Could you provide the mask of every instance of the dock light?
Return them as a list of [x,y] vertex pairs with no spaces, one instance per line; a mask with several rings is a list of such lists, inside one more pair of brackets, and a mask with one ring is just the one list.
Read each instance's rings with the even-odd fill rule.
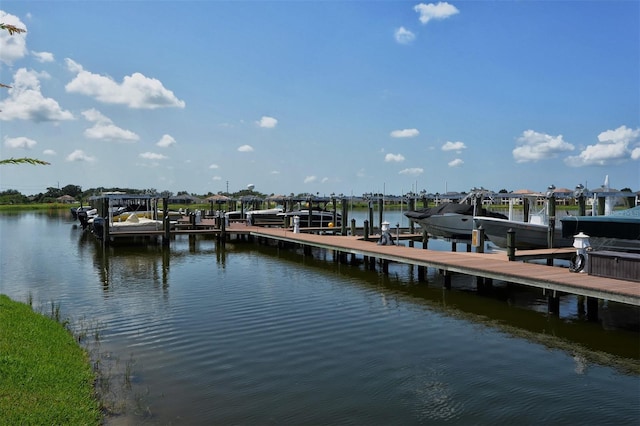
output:
[[583,196],[585,188],[582,184],[578,184],[575,189],[574,192],[575,199],[580,197]]
[[587,265],[588,250],[591,248],[589,239],[590,237],[582,232],[574,235],[574,240],[573,247],[576,248],[576,254],[571,258],[569,270],[572,272],[582,272]]

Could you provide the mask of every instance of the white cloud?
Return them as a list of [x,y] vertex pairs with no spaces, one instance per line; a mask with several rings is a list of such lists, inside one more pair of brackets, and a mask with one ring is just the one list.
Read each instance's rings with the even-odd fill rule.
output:
[[542,160],[556,157],[558,153],[571,151],[574,149],[573,145],[563,140],[563,135],[553,136],[531,130],[526,130],[517,140],[518,146],[511,152],[517,163]]
[[279,121],[275,118],[267,116],[263,116],[260,120],[255,123],[260,127],[265,128],[275,128],[278,122]]
[[142,109],[152,109],[164,107],[172,107],[185,108],[185,102],[177,98],[172,91],[166,89],[159,80],[147,77],[140,73],[134,73],[130,76],[124,76],[122,83],[118,83],[109,77],[85,71],[81,65],[68,58],[65,59],[68,69],[77,75],[65,86],[66,92],[83,94],[94,98],[103,103],[125,105],[131,108]]
[[405,158],[402,154],[395,154],[389,153],[385,155],[385,162],[402,162],[406,159]]
[[460,151],[467,148],[465,144],[463,142],[459,141],[455,142],[448,141],[441,147],[442,151]]
[[209,167],[209,169],[217,169],[220,167],[216,164],[211,164]]
[[419,168],[415,167],[417,168],[409,168],[401,170],[399,173],[400,174],[404,175],[417,176],[423,173],[424,172],[423,168]]
[[162,147],[164,148],[169,147],[176,144],[176,140],[171,136],[167,134],[164,134],[161,138],[156,144],[158,147]]
[[53,53],[49,52],[38,52],[32,51],[31,54],[35,57],[38,62],[44,63],[48,62],[52,62],[54,61],[54,57]]
[[449,162],[448,165],[450,167],[458,167],[460,166],[465,162],[461,159],[457,158]]
[[248,145],[243,145],[238,148],[239,153],[240,152],[253,152],[254,150],[252,146]]
[[304,182],[305,184],[314,182],[318,179],[317,178],[316,176],[307,176],[306,178],[305,176]]
[[588,146],[576,156],[570,156],[565,159],[565,164],[574,167],[597,165],[601,166],[617,164],[630,159],[635,160],[639,159],[640,155],[640,147],[633,147],[634,144],[640,140],[640,128],[633,130],[623,125],[614,130],[608,130],[603,132],[598,135],[598,143]]
[[459,13],[459,10],[454,6],[446,2],[438,2],[437,4],[431,3],[427,4],[421,3],[415,6],[414,10],[420,14],[419,19],[422,24],[427,24],[431,20],[442,20]]
[[37,142],[33,140],[26,137],[22,137],[10,138],[5,135],[4,141],[4,145],[9,148],[16,149],[23,149],[28,150],[35,146]]
[[66,161],[73,162],[94,162],[96,158],[86,154],[85,154],[83,150],[75,150],[70,154],[66,157]]
[[51,149],[47,149],[43,151],[43,154],[46,155],[54,156],[58,154],[53,150]]
[[140,154],[139,153],[139,157],[150,160],[164,160],[168,158],[168,157],[162,154],[150,152],[145,152]]
[[97,110],[92,108],[92,109],[81,112],[87,121],[95,123],[94,126],[85,130],[84,134],[87,138],[112,141],[135,142],[139,140],[139,136],[133,132],[115,126],[109,118],[105,116]]
[[403,27],[401,27],[395,30],[394,37],[397,43],[402,44],[409,44],[414,41],[416,37],[414,33],[409,30],[408,30]]
[[[7,30],[2,30],[0,33],[0,46],[3,46],[0,50],[0,61],[10,66],[12,65],[14,61],[21,59],[26,56],[27,52],[26,43],[26,37],[27,33],[15,33],[11,36]],[[26,25],[17,17],[0,10],[0,22],[7,24],[13,25],[18,28],[27,29]]]
[[217,181],[223,180],[222,179],[222,177],[220,176],[214,176],[213,175],[212,180]]
[[275,175],[279,175],[280,173],[280,171],[276,170],[274,170],[270,172],[270,174]]
[[51,98],[46,98],[41,94],[40,78],[50,78],[47,73],[39,73],[21,68],[15,73],[13,82],[8,90],[9,97],[0,102],[1,120],[10,121],[14,119],[30,120],[37,122],[71,120],[74,118],[72,113],[61,108],[57,101]]
[[417,129],[413,128],[409,129],[395,130],[390,133],[390,136],[394,138],[407,138],[414,137],[418,135],[419,135],[419,131]]

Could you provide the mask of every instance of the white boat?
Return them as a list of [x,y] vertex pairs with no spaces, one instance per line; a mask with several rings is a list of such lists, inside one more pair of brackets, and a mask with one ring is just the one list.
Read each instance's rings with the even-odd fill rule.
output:
[[[474,206],[469,204],[451,203],[444,203],[442,205],[404,212],[405,216],[417,224],[431,235],[437,238],[471,240],[474,224],[473,220],[474,210]],[[481,214],[493,217],[502,218],[507,218],[504,215],[482,209]]]
[[145,231],[155,231],[163,229],[163,222],[159,220],[150,219],[144,216],[140,216],[136,213],[131,213],[123,220],[119,220],[113,217],[110,226],[109,232],[113,233],[134,231],[138,232]]
[[226,220],[231,221],[246,221],[246,224],[260,226],[282,226],[283,222],[283,218],[279,214],[283,212],[282,208],[276,207],[278,208],[264,209],[260,209],[244,211],[236,211],[226,212],[224,215]]
[[[548,248],[548,236],[549,228],[548,224],[536,221],[526,222],[504,219],[476,216],[473,218],[477,228],[481,226],[487,239],[497,246],[503,248],[507,248],[507,237],[509,229],[515,231],[515,245],[516,249],[535,249]],[[566,238],[562,236],[562,231],[559,223],[554,229],[553,247],[571,247],[573,243],[573,238]]]
[[[482,227],[485,237],[498,247],[507,248],[507,237],[509,229],[515,231],[515,249],[536,249],[549,248],[548,241],[549,223],[546,215],[548,198],[539,210],[530,213],[527,222],[517,220],[486,217],[478,216],[474,216],[474,222],[477,228]],[[553,247],[571,247],[573,243],[573,238],[564,238],[559,220],[554,227],[553,240]],[[535,202],[543,194],[529,195],[531,206],[535,206]],[[510,217],[512,217],[513,201],[510,204]]]
[[283,212],[283,208],[270,208],[272,209],[251,210],[246,212],[246,217],[248,225],[263,226],[283,226],[283,218],[279,215]]
[[336,217],[334,222],[334,212],[323,210],[311,209],[311,214],[307,208],[302,210],[299,210],[287,212],[283,212],[277,215],[283,220],[289,218],[291,226],[293,223],[293,218],[297,215],[300,219],[300,227],[337,227],[341,226],[341,215],[336,212]]

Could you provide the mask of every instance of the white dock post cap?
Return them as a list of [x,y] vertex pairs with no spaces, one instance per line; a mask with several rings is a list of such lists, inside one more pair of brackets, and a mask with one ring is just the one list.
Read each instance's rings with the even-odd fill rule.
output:
[[582,232],[578,233],[579,234],[574,235],[574,240],[573,247],[579,249],[585,249],[589,247],[590,247],[590,243],[589,239],[590,237]]

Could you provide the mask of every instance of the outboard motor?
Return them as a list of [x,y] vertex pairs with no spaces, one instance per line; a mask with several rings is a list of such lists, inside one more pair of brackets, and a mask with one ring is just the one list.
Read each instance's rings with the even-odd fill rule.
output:
[[102,239],[104,231],[105,219],[99,216],[98,216],[93,219],[93,232],[97,238]]
[[77,217],[80,223],[83,230],[85,230],[88,226],[88,218],[87,211],[83,210],[80,210],[76,212]]

